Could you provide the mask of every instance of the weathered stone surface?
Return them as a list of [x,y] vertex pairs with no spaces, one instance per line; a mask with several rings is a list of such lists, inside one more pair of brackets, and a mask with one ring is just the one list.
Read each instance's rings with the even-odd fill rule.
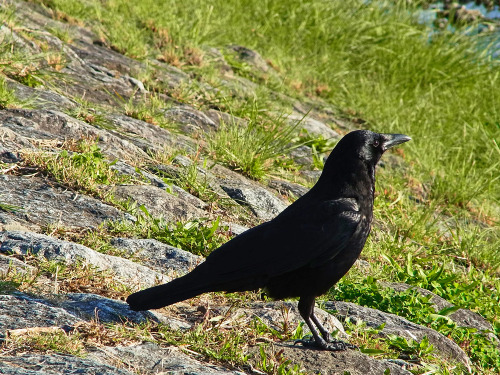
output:
[[264,73],[267,73],[273,69],[260,54],[256,51],[240,45],[229,45],[228,49],[236,52],[238,58],[254,68],[255,70],[260,71]]
[[126,219],[133,220],[134,218],[109,205],[105,204],[94,198],[76,193],[50,183],[42,178],[10,175],[0,175],[0,189],[2,202],[19,207],[20,209],[3,214],[18,220],[40,226],[52,224],[61,225],[65,227],[95,228],[104,221],[108,220],[112,221]]
[[182,130],[188,133],[191,133],[195,131],[203,130],[205,131],[216,130],[217,125],[214,121],[202,112],[193,108],[186,106],[181,107],[177,106],[165,110],[164,113],[165,118],[175,123],[182,125]]
[[98,295],[86,293],[70,293],[58,296],[52,302],[59,307],[80,318],[89,321],[97,318],[102,323],[121,323],[126,321],[139,324],[149,320],[166,324],[175,329],[181,328],[185,329],[192,326],[181,320],[167,317],[153,311],[146,311],[136,312],[131,310],[126,303],[122,301],[118,301]]
[[8,109],[0,111],[0,126],[9,129],[19,136],[29,139],[54,140],[64,140],[69,138],[76,139],[89,138],[98,139],[98,143],[104,154],[111,158],[116,158],[126,160],[140,158],[148,159],[148,155],[136,146],[128,141],[120,138],[106,131],[98,129],[86,123],[61,112],[50,110]]
[[232,126],[247,126],[248,122],[243,119],[224,112],[219,111],[212,109],[208,109],[210,110],[203,112],[216,124],[217,130],[221,123]]
[[33,327],[64,327],[72,325],[82,320],[76,316],[59,307],[56,307],[49,303],[43,303],[24,294],[20,293],[13,295],[0,295],[0,336],[5,334],[6,330],[30,328]]
[[312,184],[316,183],[319,178],[321,174],[321,171],[317,170],[301,170],[300,172],[301,176],[305,178]]
[[68,375],[72,374],[93,375],[133,375],[133,373],[126,370],[119,369],[115,367],[92,360],[77,357],[69,355],[53,354],[24,354],[19,356],[3,356],[0,362],[0,373],[8,375],[38,375],[63,374]]
[[191,270],[197,265],[203,261],[203,258],[186,251],[165,244],[153,239],[137,239],[115,238],[110,243],[115,247],[124,251],[129,255],[139,259],[143,264],[162,273],[173,276],[182,276]]
[[316,137],[321,137],[325,139],[330,139],[335,140],[340,139],[340,135],[324,123],[307,115],[302,115],[298,113],[292,113],[287,116],[287,121],[294,127],[298,122],[297,128],[305,130],[309,135]]
[[291,150],[290,155],[296,163],[302,166],[310,168],[313,165],[313,161],[312,152],[311,148],[306,146],[300,146]]
[[120,114],[111,114],[106,117],[116,129],[111,131],[119,137],[127,139],[145,152],[161,152],[167,147],[183,149],[189,152],[195,152],[196,146],[192,139],[182,134],[174,134],[168,130],[152,124]]
[[27,86],[5,77],[8,89],[15,91],[14,92],[15,96],[19,99],[27,102],[36,107],[53,110],[64,110],[76,107],[76,103],[64,96],[52,91],[40,88],[34,88]]
[[121,174],[130,176],[137,179],[150,184],[163,190],[167,191],[190,204],[198,208],[203,209],[207,208],[207,204],[200,199],[194,196],[183,189],[173,184],[168,183],[156,175],[144,170],[136,168],[124,162],[119,161],[110,167]]
[[151,173],[132,166],[122,161],[118,161],[109,167],[114,170],[120,174],[132,177],[133,178],[144,183],[149,183],[154,186],[161,188],[167,188],[169,185],[165,183],[162,179]]
[[239,224],[228,222],[222,221],[220,225],[227,226],[230,232],[235,235],[238,235],[244,232],[250,228],[247,227]]
[[24,232],[0,232],[0,253],[8,254],[12,253],[16,254],[25,255],[30,254],[44,257],[49,260],[53,260],[62,261],[69,264],[75,264],[75,262],[82,261],[93,266],[102,271],[110,271],[120,280],[127,283],[130,286],[145,287],[154,285],[159,282],[168,282],[170,279],[164,275],[129,260],[114,256],[99,253],[82,245],[66,241],[61,240],[40,234]]
[[281,194],[289,196],[295,198],[299,198],[305,194],[310,190],[302,185],[294,183],[288,181],[275,179],[271,179],[268,183],[269,187],[273,188]]
[[200,209],[181,198],[155,186],[147,185],[119,185],[112,188],[115,197],[120,198],[125,200],[130,199],[135,202],[138,206],[143,205],[152,216],[158,217],[162,216],[168,221],[174,222],[206,217],[210,216],[207,212]]
[[36,268],[25,263],[11,256],[0,255],[0,279],[12,274],[21,275],[36,275]]
[[125,364],[133,370],[137,371],[143,374],[160,374],[179,375],[192,374],[215,375],[243,375],[245,373],[224,368],[213,364],[205,363],[196,360],[189,357],[179,349],[175,347],[162,348],[152,343],[144,343],[136,345],[112,347],[90,353],[90,357],[105,362],[115,363],[118,366]]
[[355,323],[359,321],[366,322],[367,326],[375,328],[385,323],[384,329],[379,333],[383,336],[390,334],[394,334],[405,338],[409,340],[414,340],[418,341],[422,340],[424,336],[428,337],[429,341],[441,355],[447,358],[458,361],[470,367],[470,360],[463,350],[452,340],[432,329],[416,324],[396,315],[382,312],[381,311],[361,306],[351,303],[336,301],[334,302],[326,302],[325,307],[332,310],[337,310],[336,316],[345,318],[349,317],[350,320]]
[[[309,374],[348,375],[382,375],[386,374],[387,369],[391,375],[411,375],[412,373],[393,363],[383,360],[379,360],[368,356],[356,350],[349,350],[338,352],[323,351],[294,346],[294,344],[275,344],[265,350],[270,355],[275,354],[282,351],[282,355],[284,359],[289,359],[294,363],[301,364],[301,368]],[[258,348],[253,348],[254,358],[260,358],[258,352]]]
[[248,206],[260,220],[270,220],[277,215],[287,207],[287,204],[265,188],[251,184],[243,184],[234,180],[224,179],[225,180],[218,180],[222,188],[231,198],[240,204]]
[[[197,174],[196,179],[199,184],[206,186],[219,196],[219,199],[227,199],[231,200],[231,198],[221,187],[217,178],[211,171],[212,167],[218,168],[218,170],[225,168],[214,163],[210,163],[206,168],[196,164],[196,172]],[[177,155],[173,160],[173,164],[169,166],[162,166],[163,170],[166,174],[170,173],[175,182],[176,179],[182,179],[189,171],[189,169],[193,167],[194,162],[190,159],[182,155]],[[241,178],[243,176],[237,176]]]
[[214,177],[220,186],[233,200],[242,205],[248,206],[255,215],[260,219],[265,220],[269,220],[273,218],[287,207],[288,203],[274,194],[266,188],[220,165],[215,164],[211,169],[211,173]]
[[0,212],[0,231],[30,231],[37,232],[41,230],[40,226],[32,223],[28,223],[28,222],[15,217],[6,212]]

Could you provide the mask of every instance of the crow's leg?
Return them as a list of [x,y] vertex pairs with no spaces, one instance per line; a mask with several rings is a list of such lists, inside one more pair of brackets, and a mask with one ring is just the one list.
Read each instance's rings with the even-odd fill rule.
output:
[[338,349],[338,350],[351,349],[358,349],[358,347],[352,344],[333,338],[332,336],[324,327],[319,321],[317,317],[315,315],[313,310],[313,312],[311,316],[311,318],[314,323],[317,327],[323,337],[329,344],[338,346],[339,347],[343,347],[342,349]]
[[336,341],[335,340],[331,335],[324,327],[319,321],[313,311],[311,315],[311,319],[314,323],[318,329],[321,334],[322,337],[328,342]]
[[[305,346],[316,347],[324,350],[339,351],[349,348],[356,348],[355,346],[338,340],[334,340],[329,333],[319,322],[317,318],[314,314],[314,310],[315,296],[309,296],[307,297],[301,297],[298,306],[299,312],[309,328],[313,336],[313,340],[296,340],[295,344],[299,343]],[[317,326],[321,333],[321,337],[319,334],[314,324]]]

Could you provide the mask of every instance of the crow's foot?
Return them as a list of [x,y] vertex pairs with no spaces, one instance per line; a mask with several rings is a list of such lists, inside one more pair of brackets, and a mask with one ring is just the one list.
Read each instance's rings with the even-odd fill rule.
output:
[[352,344],[348,343],[338,340],[333,339],[328,342],[323,340],[319,341],[319,342],[313,339],[309,340],[302,339],[294,341],[294,345],[301,344],[305,347],[312,347],[324,350],[335,351],[343,351],[349,349],[358,349],[358,347]]

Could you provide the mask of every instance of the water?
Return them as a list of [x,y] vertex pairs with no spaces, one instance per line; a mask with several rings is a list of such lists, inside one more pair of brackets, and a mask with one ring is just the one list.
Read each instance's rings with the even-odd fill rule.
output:
[[[464,4],[465,8],[471,10],[478,10],[487,18],[496,22],[496,31],[485,34],[478,46],[479,49],[488,49],[491,56],[495,59],[500,59],[500,7],[496,4],[491,10],[487,10],[482,4],[478,5],[473,1]],[[421,11],[418,20],[422,23],[434,27],[434,22],[436,19],[437,12],[442,9],[443,3],[434,3],[429,6],[429,8]],[[488,30],[488,23],[481,23],[474,29],[467,29],[466,33],[471,34],[477,34]],[[452,25],[448,23],[447,30],[456,31],[456,28]]]

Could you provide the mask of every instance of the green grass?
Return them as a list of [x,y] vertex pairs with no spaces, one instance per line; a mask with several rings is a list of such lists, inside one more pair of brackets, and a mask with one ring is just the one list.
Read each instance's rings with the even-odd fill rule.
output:
[[198,255],[206,256],[211,252],[229,240],[230,236],[226,227],[220,225],[219,218],[215,220],[210,221],[206,219],[198,219],[182,222],[170,223],[162,218],[153,217],[144,206],[134,207],[130,212],[136,215],[136,220],[132,223],[128,221],[109,222],[106,229],[108,237],[110,235],[118,236],[134,236],[140,238],[151,238],[192,253]]
[[286,125],[282,116],[272,117],[266,120],[256,114],[254,109],[254,114],[247,125],[229,124],[222,123],[217,132],[212,133],[208,140],[208,149],[213,159],[253,179],[261,179],[274,169],[275,164],[281,159],[286,159],[286,155],[296,146],[292,142],[297,125],[293,126]]
[[172,105],[167,103],[156,94],[151,95],[143,94],[140,100],[136,100],[133,95],[127,102],[123,103],[124,108],[123,110],[125,115],[165,128],[172,128],[175,126],[165,118],[164,111]]
[[52,176],[59,182],[71,188],[80,190],[84,192],[104,198],[111,199],[109,194],[102,190],[99,185],[109,185],[127,183],[132,182],[132,177],[121,175],[111,168],[112,162],[107,161],[95,141],[87,139],[77,141],[69,141],[62,145],[71,151],[64,149],[60,152],[26,151],[23,154],[25,165],[33,166]]
[[[397,273],[396,280],[428,289],[451,302],[456,307],[436,311],[431,301],[431,296],[424,296],[414,289],[398,292],[390,288],[383,287],[371,276],[356,281],[350,280],[345,280],[339,283],[328,295],[329,299],[351,302],[401,316],[413,322],[428,326],[452,339],[464,349],[471,359],[475,370],[479,373],[494,373],[500,370],[500,355],[495,342],[490,339],[483,333],[471,328],[460,327],[447,316],[460,307],[479,312],[491,322],[493,327],[492,333],[499,335],[500,331],[500,325],[498,321],[499,307],[498,284],[494,289],[495,278],[483,280],[484,286],[478,283],[472,284],[457,280],[458,275],[445,271],[443,266],[435,265],[428,270],[418,267],[413,268],[410,263],[405,271],[393,260],[388,268],[394,267]],[[399,345],[401,349],[405,349],[401,338],[390,337],[385,341],[392,346]],[[390,274],[394,270],[388,269],[385,274]],[[414,344],[415,349],[422,349],[419,345]]]
[[0,76],[0,109],[13,108],[22,106],[26,106],[27,103],[18,100],[15,95],[13,90],[9,89],[3,76]]

